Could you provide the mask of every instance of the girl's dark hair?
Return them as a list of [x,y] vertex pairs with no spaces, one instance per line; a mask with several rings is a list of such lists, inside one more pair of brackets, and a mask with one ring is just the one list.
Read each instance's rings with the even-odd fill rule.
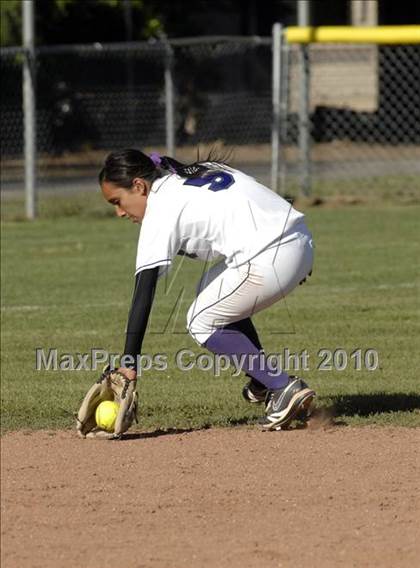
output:
[[168,172],[176,174],[182,177],[189,178],[200,177],[210,170],[220,170],[225,168],[228,164],[224,161],[225,157],[220,156],[212,149],[205,160],[201,160],[197,154],[197,161],[190,164],[184,164],[170,157],[164,156],[160,156],[155,153],[148,156],[142,152],[136,149],[126,149],[109,154],[106,159],[105,164],[99,174],[99,183],[110,182],[120,187],[131,189],[133,181],[136,177],[142,178],[148,181],[152,182],[163,175],[167,175]]
[[159,173],[151,158],[139,150],[133,149],[126,149],[109,154],[106,159],[105,163],[99,174],[99,183],[101,184],[106,181],[127,189],[131,189],[133,180],[137,177],[145,179],[152,182],[159,177]]

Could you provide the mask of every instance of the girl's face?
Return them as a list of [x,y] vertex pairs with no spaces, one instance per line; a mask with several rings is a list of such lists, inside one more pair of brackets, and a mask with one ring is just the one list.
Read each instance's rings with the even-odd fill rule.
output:
[[150,187],[150,183],[141,178],[134,178],[131,190],[125,189],[107,181],[103,182],[101,187],[104,198],[115,207],[116,216],[128,218],[134,223],[138,223],[143,220],[145,213],[147,202],[147,197]]

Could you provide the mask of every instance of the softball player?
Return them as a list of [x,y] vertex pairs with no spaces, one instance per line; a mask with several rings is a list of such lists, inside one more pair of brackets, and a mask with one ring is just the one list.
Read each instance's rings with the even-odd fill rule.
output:
[[187,313],[187,329],[196,342],[213,353],[238,357],[249,380],[243,391],[244,398],[251,403],[265,402],[264,429],[278,429],[309,406],[315,394],[302,379],[291,376],[280,370],[274,372],[266,365],[261,343],[251,319],[252,315],[268,307],[287,295],[311,273],[313,261],[312,237],[304,222],[304,215],[296,210],[285,200],[244,173],[219,162],[207,161],[186,165],[168,157],[148,156],[138,150],[128,149],[109,155],[99,175],[99,180],[105,199],[115,206],[117,216],[128,218],[141,225],[135,269],[135,287],[128,322],[122,367],[118,371],[129,380],[136,380],[136,359],[140,353],[153,300],[158,277],[168,271],[176,255],[181,254],[204,260],[220,260],[204,276],[199,283],[197,296]]

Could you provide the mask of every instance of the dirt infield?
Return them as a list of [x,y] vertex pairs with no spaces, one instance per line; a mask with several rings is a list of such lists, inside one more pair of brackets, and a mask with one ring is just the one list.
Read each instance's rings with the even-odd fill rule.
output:
[[420,429],[336,427],[317,431],[300,430],[266,433],[254,428],[220,429],[186,432],[132,434],[130,439],[119,442],[80,440],[71,432],[10,433],[2,437],[2,568],[97,567],[157,568],[200,567],[287,567],[296,565],[409,567],[417,565],[420,552],[418,533],[420,498],[418,490]]

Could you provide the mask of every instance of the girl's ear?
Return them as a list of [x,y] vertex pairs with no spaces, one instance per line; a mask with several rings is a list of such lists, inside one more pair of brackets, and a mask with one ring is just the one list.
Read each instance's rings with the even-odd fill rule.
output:
[[145,180],[139,177],[133,179],[132,186],[132,191],[138,193],[142,195],[147,195],[148,190],[148,186]]

